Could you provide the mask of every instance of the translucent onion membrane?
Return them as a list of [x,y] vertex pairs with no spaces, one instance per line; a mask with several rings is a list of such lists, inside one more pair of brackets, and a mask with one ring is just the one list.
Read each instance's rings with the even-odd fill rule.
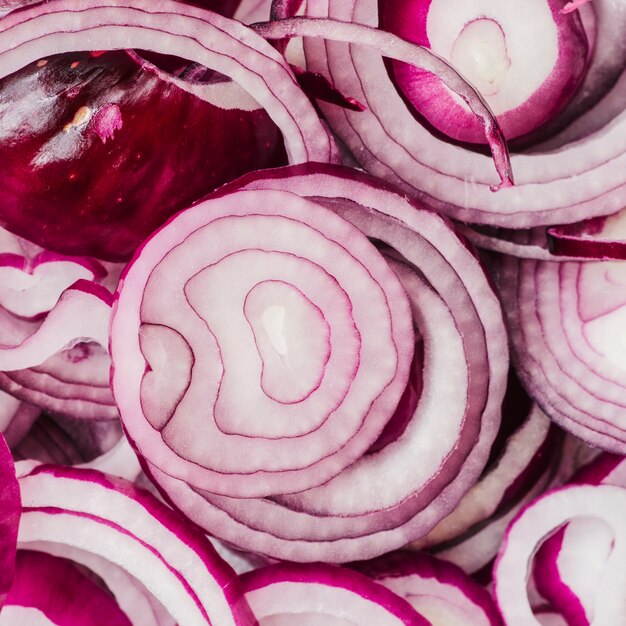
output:
[[[593,623],[597,603],[602,601],[604,589],[601,585],[603,570],[612,551],[614,542],[614,532],[604,521],[590,512],[587,516],[575,519],[547,540],[538,551],[533,568],[533,576],[537,590],[550,604],[557,611],[565,617],[568,623],[587,626]],[[626,486],[626,465],[623,458],[605,453],[577,473],[572,482],[579,484]]]
[[36,549],[44,549],[46,544],[68,547],[95,556],[97,562],[104,559],[136,579],[163,605],[177,623],[189,625],[228,624],[241,626],[255,624],[254,619],[244,599],[235,573],[218,555],[203,535],[151,495],[136,488],[130,483],[95,471],[39,465],[33,462],[22,462],[17,464],[22,498],[22,512],[19,531],[19,546],[27,550],[33,542]]
[[[40,328],[45,317],[57,303],[62,293],[79,280],[97,283],[108,290],[114,291],[121,268],[119,264],[101,263],[85,257],[69,257],[53,253],[14,235],[5,230],[0,230],[0,345],[7,347],[22,344]],[[16,397],[48,410],[85,419],[112,419],[117,417],[117,412],[108,383],[110,364],[107,349],[93,342],[80,342],[38,363],[32,368],[0,371],[0,387]],[[35,409],[23,409],[19,420],[11,421],[16,432],[4,431],[10,445],[17,442],[16,437],[26,432],[17,425],[23,421],[25,413],[35,417]]]
[[[529,133],[557,115],[571,97],[583,78],[588,58],[588,41],[578,13],[561,13],[565,0],[537,0],[505,3],[434,0],[380,0],[380,27],[428,48],[449,62],[480,91],[496,116],[505,138],[511,140]],[[402,94],[415,109],[419,120],[425,120],[448,137],[463,142],[484,143],[484,131],[475,116],[432,75],[393,61],[391,65],[391,75]]]
[[[122,283],[112,327],[113,384],[126,430],[149,464],[149,472],[170,500],[194,521],[214,535],[242,549],[286,560],[339,562],[373,557],[424,535],[455,506],[483,470],[500,421],[500,409],[506,383],[507,348],[498,305],[477,259],[441,218],[420,209],[367,176],[339,167],[313,165],[282,169],[245,177],[205,203],[186,211],[149,241],[134,261]],[[155,458],[154,451],[164,447],[147,421],[150,399],[144,403],[145,418],[140,414],[140,383],[153,395],[159,386],[140,382],[157,369],[147,369],[145,356],[131,366],[129,347],[136,345],[140,318],[158,310],[149,299],[144,276],[158,277],[160,298],[169,283],[177,281],[179,293],[188,271],[179,262],[206,264],[207,234],[194,252],[172,246],[178,240],[194,243],[185,221],[203,224],[222,207],[243,209],[249,202],[257,213],[285,213],[305,206],[308,224],[327,233],[340,216],[351,235],[343,241],[352,248],[363,237],[354,226],[384,249],[390,261],[383,264],[397,273],[405,292],[388,302],[394,308],[408,295],[424,358],[412,375],[422,380],[418,398],[402,402],[393,416],[397,401],[388,405],[384,419],[392,428],[381,436],[387,445],[377,446],[323,485],[297,494],[250,499],[219,496],[199,487],[191,470],[183,480],[173,477],[176,459]],[[258,467],[263,459],[286,465],[302,461],[302,454],[268,455],[261,446],[273,449],[275,441],[257,437],[250,442],[264,451],[254,459]],[[300,236],[297,255],[306,260],[288,281],[297,281],[330,240],[305,248],[306,238]],[[174,416],[184,407],[189,368],[166,368],[170,382],[175,371],[182,373],[181,380],[167,385],[183,392]],[[176,326],[190,338],[191,323],[206,328],[178,309],[169,316],[189,327]],[[243,279],[231,272],[213,302],[230,302],[227,287]],[[344,286],[339,272],[341,256],[325,256],[325,268]],[[292,232],[293,225],[284,224],[272,231],[272,250],[283,244],[282,232]],[[331,340],[336,330],[331,314],[342,302],[336,297],[331,308],[320,306],[330,325]],[[373,328],[381,341],[390,314],[377,315]],[[179,264],[171,279],[153,263],[161,260]],[[231,324],[245,312],[240,295],[228,317]],[[247,381],[254,391],[260,381],[259,354],[249,357],[257,363],[257,373]],[[199,437],[197,427],[189,434],[206,449],[213,441]],[[264,476],[250,475],[251,486],[268,484]],[[368,308],[374,309],[376,289],[367,292]],[[381,375],[383,362],[379,358],[370,385]],[[253,336],[243,323],[233,336]],[[231,219],[230,242],[241,239]],[[167,298],[170,307],[184,299],[175,293]],[[154,353],[145,340],[145,354],[155,363]],[[207,416],[205,398],[195,411]],[[263,417],[257,400],[254,425]],[[218,486],[222,489],[232,478],[224,474]],[[247,268],[243,277],[254,276],[261,270]],[[210,298],[212,285],[207,279],[204,292]],[[364,342],[371,329],[360,328]],[[353,301],[355,315],[362,294]],[[268,340],[257,334],[258,346]],[[247,393],[242,385],[237,390],[240,397]],[[269,262],[255,267],[273,269]],[[236,461],[249,460],[239,452]],[[276,307],[276,299],[265,303]]]
[[542,409],[561,426],[592,445],[623,454],[626,450],[626,425],[624,409],[626,405],[626,364],[624,360],[623,318],[626,313],[626,300],[623,287],[626,282],[626,268],[623,262],[553,262],[515,259],[507,256],[499,261],[496,276],[508,320],[515,361],[521,380]]
[[534,616],[528,600],[526,588],[532,557],[546,537],[559,529],[564,523],[591,516],[609,527],[614,537],[611,553],[606,560],[597,584],[602,590],[601,600],[595,603],[594,626],[612,626],[623,623],[626,612],[626,598],[623,593],[626,583],[626,573],[623,568],[626,546],[624,519],[626,514],[626,489],[605,485],[596,486],[572,485],[548,493],[526,507],[512,524],[508,530],[494,569],[495,597],[505,622],[521,626],[536,626],[538,622]]
[[[380,52],[367,47],[332,41],[341,37],[328,28],[324,34],[326,41],[311,37],[304,40],[308,69],[323,74],[343,93],[357,100],[367,107],[366,111],[354,112],[320,102],[320,107],[334,130],[366,170],[401,187],[407,193],[418,198],[435,210],[464,221],[520,228],[538,225],[576,222],[587,217],[614,213],[626,204],[626,117],[620,104],[602,114],[599,127],[587,124],[576,139],[564,139],[564,145],[543,153],[521,154],[511,157],[516,186],[492,193],[491,188],[499,182],[488,157],[442,140],[417,122],[390,78]],[[584,82],[560,117],[566,125],[607,97],[626,65],[626,46],[621,35],[626,23],[626,15],[619,0],[598,0],[590,4],[597,16],[596,45]],[[372,26],[379,25],[379,3],[375,0],[328,1],[317,0],[307,3],[307,16],[328,17],[342,21],[355,21]]]
[[486,590],[456,566],[423,553],[415,553],[398,551],[384,556],[372,561],[355,564],[360,571],[406,600],[434,626],[502,626],[502,622],[493,600]]
[[[0,78],[5,78],[27,66],[38,76],[59,61],[49,56],[87,50],[104,51],[133,48],[187,59],[235,81],[189,82],[163,73],[156,78],[149,68],[128,85],[117,75],[121,87],[92,93],[94,72],[74,86],[81,94],[73,111],[71,98],[59,97],[64,119],[62,124],[45,109],[42,115],[27,115],[25,104],[13,116],[26,115],[26,127],[45,116],[44,145],[39,146],[40,134],[33,132],[37,149],[33,155],[29,133],[17,136],[24,141],[17,146],[11,141],[4,163],[11,183],[2,186],[2,218],[12,229],[51,248],[118,261],[126,260],[144,237],[177,210],[185,207],[222,183],[254,168],[284,162],[263,157],[275,151],[275,139],[264,138],[260,123],[243,122],[237,117],[249,110],[265,112],[282,133],[289,163],[338,160],[333,138],[298,85],[285,59],[271,46],[240,23],[180,2],[137,0],[96,3],[71,0],[65,2],[41,3],[6,16],[0,28]],[[153,151],[153,139],[155,130],[172,133],[172,153]],[[126,103],[124,86],[132,88],[137,81],[151,84]],[[216,121],[207,127],[197,109],[210,105]],[[106,64],[109,55],[78,61],[75,72],[82,72],[82,64]],[[114,157],[121,173],[93,177],[108,166]],[[24,168],[32,185],[15,187],[14,181],[24,177]],[[171,130],[167,125],[168,106],[176,108]],[[48,79],[42,81],[42,95],[37,101],[47,98]],[[20,93],[31,106],[28,89],[21,84]],[[238,146],[237,159],[226,159]],[[116,136],[127,137],[123,143],[114,141]],[[207,161],[198,169],[198,156]],[[245,135],[234,141],[233,132]],[[184,129],[189,133],[181,146]],[[206,155],[206,146],[215,151]]]
[[28,624],[32,626],[64,626],[70,624],[89,626],[96,626],[105,623],[111,626],[131,626],[131,622],[118,606],[113,597],[84,574],[72,563],[63,559],[45,554],[20,549],[17,554],[16,565],[16,574],[4,608],[0,614],[0,626],[14,626],[18,624]]
[[0,608],[2,607],[11,586],[15,571],[15,560],[21,504],[20,489],[16,477],[16,471],[11,454],[3,436],[0,434]]
[[356,572],[324,564],[279,564],[256,570],[242,576],[242,582],[245,592],[245,596],[261,626],[289,626],[296,623],[300,626],[366,626],[373,623],[379,626],[429,626],[430,622],[415,611],[408,602],[379,584]]

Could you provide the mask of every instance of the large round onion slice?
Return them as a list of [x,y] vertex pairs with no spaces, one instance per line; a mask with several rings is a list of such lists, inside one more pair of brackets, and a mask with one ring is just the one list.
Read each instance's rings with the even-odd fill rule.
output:
[[623,623],[626,612],[626,600],[623,591],[626,586],[626,574],[623,565],[626,554],[626,539],[624,521],[626,514],[626,490],[618,487],[601,485],[603,486],[569,486],[549,493],[527,507],[509,528],[494,570],[495,594],[500,610],[506,623],[517,626],[537,626],[538,622],[534,616],[527,597],[526,580],[532,557],[544,538],[570,520],[591,515],[605,522],[614,531],[614,541],[611,552],[598,582],[603,590],[602,601],[596,604],[596,609],[593,626],[612,626]]
[[400,282],[375,247],[355,227],[319,205],[282,191],[243,191],[205,201],[182,213],[151,238],[131,263],[120,284],[111,330],[112,386],[125,428],[146,459],[171,475],[211,492],[246,497],[298,491],[325,482],[365,452],[379,436],[406,387],[413,350],[413,331],[408,301]]
[[305,565],[289,564],[279,564],[256,570],[242,576],[246,598],[261,626],[289,626],[296,623],[302,626],[367,626],[374,623],[378,626],[429,626],[430,622],[416,612],[406,600],[363,575],[349,570],[322,564]]
[[[408,193],[419,198],[436,210],[465,221],[520,228],[536,225],[575,222],[592,215],[608,215],[620,209],[626,204],[626,116],[620,108],[616,116],[586,135],[583,141],[571,141],[554,151],[515,155],[511,158],[516,186],[492,193],[490,189],[497,181],[489,157],[442,140],[440,136],[418,123],[389,76],[379,52],[366,47],[329,41],[333,36],[329,30],[326,41],[311,38],[304,41],[308,69],[324,74],[341,92],[354,98],[367,107],[366,111],[354,112],[320,102],[320,107],[334,130],[348,146],[361,166],[370,172],[400,186]],[[378,0],[317,0],[307,3],[307,15],[376,26],[380,23]],[[614,77],[623,69],[623,47],[620,36],[604,39],[601,67]],[[611,34],[622,31],[625,18],[621,2],[599,1],[603,23]],[[601,70],[594,74],[594,82],[602,86],[608,76]]]
[[20,489],[16,477],[15,468],[11,454],[2,435],[0,435],[0,608],[2,607],[12,583],[15,570],[16,549],[21,506]]
[[[398,547],[425,534],[452,509],[483,470],[500,420],[500,409],[506,381],[506,342],[499,307],[478,261],[444,220],[415,206],[367,176],[343,168],[313,165],[281,169],[242,178],[238,185],[259,194],[283,188],[327,206],[353,224],[384,249],[408,296],[423,349],[423,360],[413,367],[422,381],[412,387],[421,390],[417,399],[404,398],[400,410],[404,417],[390,420],[392,427],[370,451],[325,484],[299,493],[263,499],[240,499],[201,492],[168,475],[170,468],[160,469],[153,462],[149,471],[173,503],[207,531],[241,548],[286,560],[339,562],[368,558]],[[220,191],[222,199],[230,198],[236,184]]]
[[497,272],[497,280],[502,293],[504,307],[508,316],[512,345],[520,376],[529,391],[545,412],[561,426],[593,445],[621,453],[626,452],[626,423],[623,410],[626,405],[626,362],[624,358],[623,322],[626,308],[623,286],[626,282],[624,262],[550,262],[504,258]]
[[150,494],[137,489],[130,483],[93,471],[41,465],[31,462],[21,462],[18,467],[23,509],[19,532],[19,546],[27,549],[32,542],[44,542],[69,546],[111,561],[139,580],[165,607],[179,624],[207,626],[211,624],[247,626],[255,623],[241,592],[236,575],[218,555],[204,536]]
[[17,553],[16,575],[4,608],[0,614],[0,626],[14,626],[18,624],[48,624],[52,626],[65,626],[71,624],[87,626],[98,626],[105,623],[111,626],[131,626],[129,619],[120,609],[111,595],[82,573],[69,561],[46,554],[23,550]]
[[397,551],[371,561],[357,564],[358,569],[409,602],[419,613],[428,619],[433,626],[502,626],[502,622],[492,598],[486,590],[456,566],[423,553]]

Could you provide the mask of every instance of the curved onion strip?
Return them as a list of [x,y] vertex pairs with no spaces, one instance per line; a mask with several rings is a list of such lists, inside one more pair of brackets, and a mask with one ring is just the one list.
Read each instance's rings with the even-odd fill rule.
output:
[[16,398],[10,395],[0,391],[0,429],[9,447],[13,447],[21,441],[37,418],[40,412],[39,408],[23,402]]
[[547,414],[561,426],[592,445],[618,452],[626,450],[626,424],[623,417],[626,404],[626,389],[624,385],[624,366],[612,329],[619,321],[624,309],[623,291],[614,287],[623,283],[623,268],[619,262],[554,263],[506,258],[497,270],[497,280],[501,290],[519,375],[529,391]]
[[[323,487],[279,499],[240,500],[197,493],[152,466],[150,472],[169,498],[197,523],[228,542],[248,550],[284,559],[304,561],[322,559],[335,562],[368,558],[399,547],[429,531],[436,522],[447,514],[482,471],[497,428],[506,375],[506,344],[498,306],[476,258],[439,217],[419,209],[369,177],[344,168],[314,165],[280,169],[250,176],[222,189],[219,194],[228,194],[239,184],[248,189],[288,189],[327,205],[362,229],[367,235],[390,246],[403,264],[414,264],[430,288],[411,297],[423,298],[434,317],[420,313],[417,325],[435,337],[451,332],[461,334],[466,363],[471,373],[465,408],[448,405],[448,412],[465,411],[457,448],[441,467],[416,454],[415,449],[431,443],[428,424],[438,424],[438,403],[418,402],[416,416],[397,440],[365,457]],[[441,380],[436,374],[440,367],[451,373],[457,371],[457,364],[446,370],[445,360],[455,356],[447,350],[436,350],[437,340],[428,359],[441,364],[437,368],[425,363],[425,374],[434,386]],[[454,385],[447,385],[446,393],[454,392]],[[449,327],[450,314],[457,328]],[[405,477],[415,474],[412,482]],[[420,398],[432,395],[425,391]]]
[[20,344],[13,347],[0,347],[0,370],[8,371],[24,369],[39,365],[55,354],[85,340],[94,341],[105,347],[108,345],[109,323],[111,308],[111,294],[103,287],[95,283],[80,280],[62,293],[58,301],[37,330]]
[[322,207],[282,191],[243,191],[207,200],[182,213],[154,235],[135,256],[122,280],[111,327],[112,387],[127,432],[146,460],[201,489],[244,497],[301,490],[329,479],[367,450],[376,439],[396,407],[407,382],[412,355],[413,335],[409,305],[400,283],[373,245],[353,226]]
[[334,158],[333,141],[308,100],[299,88],[283,58],[268,44],[237,22],[206,11],[167,0],[162,0],[156,5],[148,0],[112,0],[102,4],[93,1],[87,5],[79,0],[63,0],[52,4],[46,3],[8,15],[0,24],[0,78],[31,62],[51,54],[80,50],[104,50],[134,48],[176,55],[215,70],[235,80],[259,102],[283,133],[290,162],[313,160],[327,161]]
[[365,626],[374,623],[380,626],[430,626],[429,622],[414,610],[409,603],[377,583],[358,573],[324,564],[297,565],[293,564],[282,564],[265,567],[243,575],[242,580],[246,597],[259,622],[285,625],[296,623],[302,626],[312,626],[324,624],[351,624],[355,626]]
[[107,559],[124,569],[145,585],[180,624],[222,624],[245,625],[254,623],[236,580],[236,574],[219,557],[206,538],[148,493],[140,491],[127,482],[94,471],[30,464],[18,464],[23,507],[19,533],[20,544],[43,541],[71,546]]
[[383,556],[372,561],[356,564],[357,569],[406,600],[422,615],[435,626],[447,624],[470,624],[474,626],[502,626],[502,622],[493,600],[488,592],[459,568],[452,564],[422,553],[397,551]]
[[535,626],[539,623],[533,614],[526,595],[526,576],[533,554],[543,539],[563,524],[577,517],[592,514],[607,523],[615,532],[614,548],[598,583],[603,589],[603,601],[597,604],[593,626],[611,626],[622,623],[626,608],[626,599],[623,593],[626,583],[626,575],[623,564],[626,554],[626,539],[624,521],[626,514],[626,490],[611,486],[570,486],[549,493],[525,508],[508,530],[494,569],[495,595],[498,605],[506,623],[522,626]]
[[0,434],[0,609],[12,584],[15,568],[15,559],[21,503],[20,498],[20,489],[16,477],[14,463],[3,436]]
[[291,18],[273,22],[253,25],[256,32],[269,39],[279,39],[297,36],[323,38],[354,44],[365,45],[390,58],[417,66],[436,75],[468,104],[484,126],[484,131],[491,150],[500,182],[493,190],[509,187],[513,185],[513,174],[507,147],[499,127],[482,96],[447,63],[428,50],[405,41],[389,33],[383,33],[375,29],[355,23],[350,24],[334,20],[297,18]]
[[[6,607],[12,607],[13,611],[8,612],[4,609],[0,615],[0,626],[9,626],[18,623],[31,623],[29,617],[40,612],[54,625],[79,624],[83,626],[98,626],[105,623],[111,626],[131,626],[131,622],[120,609],[111,595],[83,574],[69,561],[42,553],[20,550],[17,555],[15,578],[7,599]],[[19,609],[22,619],[13,621],[15,617],[15,609]]]
[[[491,193],[490,188],[494,183],[491,161],[488,157],[442,141],[417,123],[388,76],[385,65],[379,54],[366,48],[310,38],[304,42],[308,69],[324,74],[338,89],[363,103],[368,110],[356,113],[319,103],[334,130],[358,158],[360,165],[370,172],[400,186],[406,192],[421,199],[436,210],[468,222],[523,228],[535,225],[574,222],[586,217],[613,213],[626,205],[626,115],[622,114],[601,130],[581,142],[570,144],[554,153],[514,155],[511,160],[516,186]],[[378,2],[374,0],[354,0],[329,4],[327,0],[317,0],[308,4],[310,16],[357,22],[373,26],[378,25]],[[618,0],[610,12],[623,19]]]
[[55,543],[33,541],[23,545],[29,550],[42,552],[67,559],[85,567],[101,579],[113,595],[120,608],[129,618],[134,626],[174,626],[174,620],[156,598],[136,578],[129,574],[125,570],[106,559],[87,551],[77,549],[67,545]]
[[553,469],[549,468],[524,496],[509,509],[498,513],[473,529],[464,536],[448,545],[442,545],[434,554],[439,558],[452,563],[463,569],[466,573],[478,575],[483,568],[489,568],[502,544],[502,540],[510,523],[519,513],[521,509],[533,501],[543,493],[550,484]]
[[507,493],[516,483],[534,483],[536,479],[536,470],[550,463],[550,453],[554,444],[555,427],[550,428],[551,422],[535,404],[521,427],[511,435],[502,454],[494,465],[488,468],[478,482],[471,488],[451,514],[443,520],[424,538],[414,543],[411,547],[421,549],[459,537],[473,526],[488,519],[502,509],[503,504],[507,505]]

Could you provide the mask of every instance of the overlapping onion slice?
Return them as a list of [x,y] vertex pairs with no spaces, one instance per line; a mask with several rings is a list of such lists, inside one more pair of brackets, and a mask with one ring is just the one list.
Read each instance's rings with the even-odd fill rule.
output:
[[596,486],[579,486],[568,486],[549,493],[529,505],[518,517],[509,528],[494,570],[495,596],[505,623],[517,626],[535,626],[539,623],[533,614],[527,596],[526,586],[532,558],[542,541],[565,523],[580,518],[592,517],[608,525],[613,533],[614,539],[611,552],[605,562],[597,582],[602,590],[602,601],[596,603],[593,626],[612,626],[623,624],[626,611],[626,599],[623,592],[626,584],[626,573],[623,567],[626,549],[626,540],[624,520],[626,515],[626,490],[618,487],[604,485]]
[[0,430],[5,438],[9,446],[13,446],[20,442],[40,414],[40,408],[27,404],[12,396],[0,391]]
[[374,623],[380,626],[430,626],[430,622],[415,611],[407,601],[363,575],[349,570],[322,564],[303,565],[293,564],[279,564],[256,570],[242,576],[246,598],[260,624],[314,626],[328,625],[337,626],[367,626]]
[[423,553],[400,551],[382,556],[372,561],[356,564],[357,569],[406,600],[434,626],[502,626],[502,622],[492,598],[486,590],[456,566]]
[[545,412],[561,426],[591,444],[619,453],[626,452],[626,363],[624,359],[624,332],[626,265],[622,262],[552,262],[503,258],[496,273],[508,319],[514,355],[520,376],[528,390]]
[[381,255],[360,231],[327,209],[285,191],[240,191],[204,202],[184,212],[150,239],[131,263],[121,282],[111,328],[112,379],[113,391],[127,432],[149,462],[171,475],[214,493],[251,497],[298,491],[325,482],[364,453],[376,440],[399,401],[407,383],[413,351],[413,329],[408,300],[400,282]]
[[[511,158],[516,186],[493,193],[490,189],[498,180],[487,156],[450,143],[417,122],[390,77],[379,52],[366,47],[335,42],[332,29],[328,29],[325,40],[310,38],[304,42],[308,69],[322,73],[341,91],[368,107],[365,111],[355,112],[319,103],[332,127],[367,171],[399,185],[408,193],[418,197],[436,210],[465,221],[520,228],[536,225],[575,222],[588,216],[611,214],[626,205],[626,117],[620,108],[605,116],[599,128],[592,127],[574,140],[564,140],[564,145],[545,152],[515,155]],[[592,3],[597,15],[597,47],[591,61],[588,77],[564,115],[569,123],[609,91],[626,66],[624,46],[619,44],[626,19],[620,1],[602,0]],[[376,27],[379,23],[379,3],[375,0],[317,0],[307,3],[307,16],[312,17],[329,17],[342,22],[356,22]]]
[[22,513],[19,532],[19,545],[27,550],[32,543],[36,549],[43,549],[44,542],[72,548],[112,562],[138,580],[161,603],[177,623],[189,625],[228,624],[242,626],[255,624],[254,619],[243,597],[236,575],[218,555],[204,536],[150,494],[137,489],[130,483],[93,471],[41,465],[31,462],[22,462],[17,465],[22,499]]
[[[257,193],[286,188],[329,208],[353,224],[384,250],[408,295],[419,340],[423,345],[423,362],[413,369],[413,388],[419,397],[401,403],[402,420],[388,413],[390,428],[384,435],[382,448],[377,445],[326,484],[295,494],[253,499],[220,496],[193,488],[169,475],[170,467],[162,469],[148,457],[150,473],[172,502],[206,530],[240,548],[283,559],[302,561],[322,560],[337,562],[368,558],[398,547],[425,534],[452,509],[482,471],[499,424],[501,403],[506,383],[507,348],[499,308],[478,261],[443,219],[420,209],[368,177],[342,168],[312,165],[286,168],[243,178],[237,186]],[[236,185],[222,190],[220,200],[231,198]],[[319,210],[311,208],[311,220]],[[130,345],[127,338],[120,345]]]
[[104,623],[114,626],[131,626],[129,619],[120,609],[111,595],[77,569],[71,562],[45,554],[20,549],[17,554],[16,567],[16,574],[5,606],[0,614],[0,626],[14,626],[18,624],[27,624],[31,626],[64,626],[68,624],[80,624],[86,626],[97,626]]

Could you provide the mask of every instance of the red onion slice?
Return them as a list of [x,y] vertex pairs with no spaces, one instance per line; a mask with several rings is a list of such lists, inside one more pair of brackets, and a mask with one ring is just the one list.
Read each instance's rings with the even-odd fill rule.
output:
[[4,609],[0,615],[0,626],[10,626],[17,624],[34,624],[43,615],[53,626],[62,626],[73,624],[87,626],[98,626],[103,623],[113,626],[131,626],[131,622],[121,610],[110,595],[82,573],[69,561],[42,553],[20,550],[17,555],[16,566],[16,575]]
[[0,391],[0,430],[10,448],[16,445],[21,441],[37,418],[40,412],[39,408],[20,401],[12,396]]
[[21,505],[20,488],[16,479],[15,468],[11,454],[2,435],[0,435],[0,608],[2,607],[11,586],[15,570],[16,549]]
[[365,576],[349,570],[322,564],[299,565],[291,564],[281,564],[266,567],[243,575],[242,580],[247,600],[260,623],[287,626],[296,623],[303,626],[319,626],[323,624],[335,626],[365,626],[374,623],[380,626],[429,626],[430,622],[415,611],[408,602]]
[[425,554],[399,551],[384,556],[372,561],[356,564],[357,569],[406,600],[434,626],[461,626],[468,623],[474,626],[503,626],[497,609],[489,593],[460,569],[453,565]]
[[111,333],[112,385],[125,427],[145,459],[200,489],[246,497],[301,490],[327,480],[366,451],[380,434],[406,386],[412,353],[413,334],[408,303],[401,284],[377,251],[358,230],[328,210],[285,192],[256,191],[235,193],[204,202],[183,213],[151,238],[131,263],[118,292]]
[[[250,190],[289,189],[329,207],[361,229],[367,235],[392,251],[390,255],[400,263],[399,275],[411,298],[416,324],[425,342],[423,380],[425,385],[411,420],[383,447],[363,457],[325,485],[297,494],[264,499],[244,499],[221,497],[194,490],[152,465],[148,470],[170,500],[207,531],[239,547],[276,558],[301,561],[322,560],[340,562],[371,557],[399,547],[429,531],[436,522],[446,515],[483,470],[497,427],[506,374],[501,368],[506,362],[506,344],[497,306],[478,260],[439,217],[417,208],[369,177],[344,168],[309,165],[246,176],[238,183]],[[441,433],[437,397],[448,398],[446,414],[461,430]],[[442,368],[456,376],[452,386],[436,374]],[[235,183],[219,192],[227,197],[236,187]],[[469,369],[467,391],[462,392],[464,375]],[[434,432],[441,441],[432,448]]]
[[43,541],[71,546],[109,560],[137,578],[166,608],[178,623],[193,625],[228,624],[242,626],[255,622],[242,596],[235,574],[219,557],[206,538],[151,495],[135,488],[128,482],[93,471],[21,463],[20,468],[20,484],[23,508],[19,534],[20,545],[28,549],[28,543]]
[[594,626],[612,626],[623,623],[623,617],[626,612],[625,598],[623,593],[626,583],[626,574],[623,568],[626,548],[623,521],[626,514],[626,490],[610,486],[570,486],[550,493],[537,500],[526,508],[509,528],[494,570],[496,600],[506,623],[533,626],[538,623],[533,614],[526,595],[526,577],[533,553],[544,538],[565,523],[577,517],[591,514],[607,523],[615,531],[615,540],[612,552],[599,583],[604,590],[602,602],[597,604]]

